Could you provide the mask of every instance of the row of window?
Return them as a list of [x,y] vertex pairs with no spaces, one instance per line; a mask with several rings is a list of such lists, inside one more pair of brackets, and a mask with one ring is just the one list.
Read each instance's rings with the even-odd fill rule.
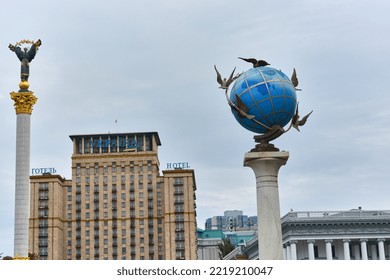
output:
[[[141,226],[146,225],[150,226],[154,224],[154,219],[140,219],[139,218],[138,223]],[[122,227],[126,227],[130,222],[130,225],[134,225],[135,221],[131,221],[121,220],[120,222]],[[86,228],[91,227],[91,223],[90,221],[86,221],[83,224]],[[158,218],[157,220],[157,224],[161,225],[163,223],[163,219],[162,218]],[[108,227],[109,225],[108,221],[107,220],[103,221],[103,227]],[[72,228],[72,225],[75,223],[69,222],[67,224],[67,228]],[[81,227],[82,223],[81,222],[77,222],[76,224],[75,222],[76,227]],[[116,226],[119,224],[115,222],[114,222],[110,225],[112,226]],[[99,226],[100,224],[95,223],[94,227],[95,226]]]
[[[127,202],[128,201],[122,201],[120,207],[123,208],[130,207],[130,210],[134,210],[134,209],[138,203],[139,208],[146,207],[146,206],[151,209],[152,209],[156,206],[158,207],[162,207],[162,201],[158,199],[157,203],[155,203],[149,200],[147,203],[143,201],[139,201],[137,204],[135,201],[131,201]],[[81,211],[82,209],[81,205],[82,204],[78,203],[74,206],[76,206],[76,211]],[[86,203],[84,209],[87,210],[92,209],[90,203]],[[105,201],[103,204],[103,209],[105,209],[109,208],[109,204]],[[74,204],[68,204],[67,206],[67,210],[72,210]],[[112,204],[110,203],[111,206],[114,211],[118,208],[116,204]],[[100,209],[100,205],[95,204],[94,209],[94,210],[98,210]]]
[[[76,165],[76,174],[77,176],[81,175],[85,175],[89,176],[92,173],[91,169],[93,169],[93,174],[98,175],[100,171],[104,174],[110,173],[109,172],[109,168],[106,163],[105,165],[104,163],[103,167],[96,163],[91,168],[88,164],[85,168],[82,168],[80,163],[79,163],[77,164]],[[124,163],[119,167],[116,166],[116,162],[113,162],[111,167],[110,168],[111,173],[115,173],[119,172],[124,173],[128,172],[133,173],[137,172],[141,174],[144,170],[144,165],[142,165],[142,163],[138,165],[134,165],[134,162],[130,162],[130,166],[124,166]],[[145,170],[149,171],[153,171],[152,162],[150,159],[149,161],[147,161],[146,169]]]
[[[127,245],[134,246],[144,246],[143,244],[149,243],[149,247],[153,247],[154,243],[154,239],[149,239],[145,241],[145,237],[140,237],[137,241],[135,238],[131,238],[130,243],[131,244],[127,244]],[[118,242],[117,238],[113,238],[113,241],[109,242],[107,238],[105,238],[102,245],[106,246],[115,244],[116,246],[114,246],[115,248],[118,244]],[[124,237],[122,238],[121,239],[121,246],[126,246],[127,239]],[[96,245],[96,248],[99,247],[99,239],[94,238],[94,245]],[[85,242],[85,246],[90,246],[91,244],[90,239],[86,239]],[[76,247],[80,247],[81,245],[81,240],[76,240]],[[158,238],[158,244],[162,244],[163,242],[162,238],[160,235]],[[72,242],[73,241],[69,240],[67,242],[67,246],[72,246]],[[43,243],[47,245],[47,240],[46,238],[46,243]],[[41,239],[39,244],[41,245]]]
[[[98,202],[100,197],[99,193],[95,193],[93,196],[94,201]],[[130,200],[134,200],[136,196],[134,192],[130,192],[129,196]],[[76,202],[81,202],[82,199],[81,194],[76,194]],[[92,196],[88,193],[85,194],[85,199],[86,201],[90,201],[91,197]],[[138,196],[139,200],[144,198],[144,192],[140,192],[139,191]],[[103,193],[102,197],[103,197],[104,201],[109,199],[108,193]],[[110,198],[115,200],[118,198],[116,193],[112,193]],[[67,201],[72,201],[72,194],[68,194],[67,197]],[[162,192],[156,192],[157,198],[162,198]],[[153,199],[153,193],[148,193],[147,199]],[[121,199],[125,200],[126,198],[126,193],[121,193]]]
[[[148,183],[152,183],[153,175],[151,174],[146,174],[146,176],[143,175],[135,176],[137,175],[129,175],[129,177],[130,183],[134,183],[136,181],[140,182],[138,183],[143,183],[145,178],[146,177]],[[85,184],[87,185],[91,184],[91,176],[86,176],[85,179]],[[120,178],[120,182],[125,185],[126,179],[126,175],[121,175]],[[112,175],[111,180],[114,183],[118,181],[119,177],[115,175]],[[99,176],[94,176],[94,185],[99,184]],[[82,177],[77,176],[76,179],[76,183],[77,185],[81,184],[81,181]],[[103,183],[106,184],[108,183],[108,176],[103,176]]]

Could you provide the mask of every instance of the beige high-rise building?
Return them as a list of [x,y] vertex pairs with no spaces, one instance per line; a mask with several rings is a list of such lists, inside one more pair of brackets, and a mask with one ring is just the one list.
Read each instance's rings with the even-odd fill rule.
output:
[[144,133],[125,133],[90,135],[70,135],[73,144],[72,167],[72,180],[67,180],[56,174],[44,173],[30,177],[31,185],[29,252],[38,255],[40,259],[121,259],[148,260],[197,259],[196,216],[196,187],[194,170],[189,168],[187,163],[174,163],[160,174],[160,165],[158,157],[158,148],[161,144],[157,132],[148,132]]

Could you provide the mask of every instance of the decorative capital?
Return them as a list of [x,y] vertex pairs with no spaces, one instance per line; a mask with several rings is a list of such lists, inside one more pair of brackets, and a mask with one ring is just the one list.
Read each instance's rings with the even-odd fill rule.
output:
[[15,102],[14,105],[16,113],[17,114],[29,114],[31,115],[33,109],[33,105],[37,102],[37,98],[38,97],[34,96],[33,92],[28,91],[22,92],[18,91],[20,92],[10,92],[11,98]]

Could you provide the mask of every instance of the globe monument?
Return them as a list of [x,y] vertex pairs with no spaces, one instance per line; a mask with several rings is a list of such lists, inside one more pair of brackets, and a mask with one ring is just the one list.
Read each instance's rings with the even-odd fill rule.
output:
[[[291,78],[280,70],[270,67],[268,62],[251,58],[239,58],[254,65],[251,69],[235,75],[235,68],[228,78],[223,79],[216,66],[214,65],[220,87],[225,91],[226,99],[237,122],[246,129],[255,133],[254,139],[257,144],[254,149],[244,155],[244,165],[252,168],[256,177],[256,191],[257,199],[259,259],[278,260],[283,259],[283,250],[280,217],[280,210],[278,184],[278,173],[281,166],[285,165],[289,156],[288,152],[279,150],[270,142],[288,131],[293,127],[299,131],[299,127],[304,125],[312,111],[301,119],[298,113],[298,103],[296,94],[298,83],[297,75],[294,68]],[[231,89],[229,94],[230,85]]]

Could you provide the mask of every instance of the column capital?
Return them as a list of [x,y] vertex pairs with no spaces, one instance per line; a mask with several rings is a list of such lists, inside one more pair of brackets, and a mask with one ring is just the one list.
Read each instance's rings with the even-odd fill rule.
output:
[[34,96],[33,92],[27,91],[21,91],[19,92],[12,92],[10,93],[12,101],[13,99],[14,101],[14,105],[16,113],[17,114],[29,114],[31,115],[33,109],[33,105],[37,102],[37,98],[38,97]]
[[379,238],[378,237],[377,242],[384,242],[387,240],[384,238]]
[[312,244],[313,244],[317,241],[315,240],[307,240],[307,243]]
[[290,245],[292,244],[296,244],[299,242],[296,240],[291,240],[287,243]]
[[333,243],[333,240],[331,239],[325,239],[325,243]]
[[366,239],[362,238],[361,240],[360,238],[360,242],[364,242],[367,243],[368,241],[368,239]]
[[344,243],[348,243],[352,241],[349,239],[344,239],[342,240]]

